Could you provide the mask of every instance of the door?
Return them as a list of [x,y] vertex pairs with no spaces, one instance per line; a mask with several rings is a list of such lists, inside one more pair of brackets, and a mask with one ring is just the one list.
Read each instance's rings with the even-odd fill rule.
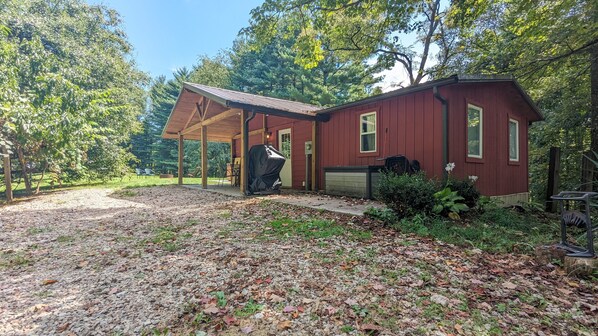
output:
[[291,160],[292,156],[291,145],[291,128],[287,129],[281,130],[278,133],[278,144],[279,150],[286,159],[285,163],[280,173],[283,188],[284,187],[292,187],[292,165]]

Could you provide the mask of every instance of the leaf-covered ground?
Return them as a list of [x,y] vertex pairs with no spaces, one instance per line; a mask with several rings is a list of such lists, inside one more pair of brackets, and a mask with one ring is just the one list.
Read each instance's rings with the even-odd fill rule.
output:
[[598,327],[598,284],[593,280],[567,277],[557,265],[538,264],[529,256],[507,254],[495,255],[476,250],[466,250],[426,239],[401,234],[360,218],[301,208],[258,199],[231,198],[206,192],[170,186],[124,190],[120,192],[98,189],[85,189],[51,194],[0,208],[0,335],[172,334],[193,335],[359,335],[364,334],[393,335],[502,335],[594,335]]

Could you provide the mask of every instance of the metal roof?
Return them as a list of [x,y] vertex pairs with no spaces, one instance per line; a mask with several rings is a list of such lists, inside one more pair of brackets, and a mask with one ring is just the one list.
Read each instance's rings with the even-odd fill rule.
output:
[[316,116],[315,112],[323,108],[318,106],[287,100],[257,95],[231,90],[218,88],[194,83],[184,82],[184,88],[191,91],[207,97],[225,106],[233,108],[254,109],[264,112],[275,112],[277,111],[308,116],[315,118]]

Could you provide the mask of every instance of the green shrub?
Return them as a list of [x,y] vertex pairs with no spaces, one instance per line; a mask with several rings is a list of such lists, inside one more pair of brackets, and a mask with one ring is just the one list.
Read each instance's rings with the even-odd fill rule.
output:
[[447,215],[452,218],[458,218],[458,213],[466,211],[470,208],[464,203],[464,199],[462,196],[458,195],[457,191],[452,191],[449,186],[435,193],[434,196],[436,202],[433,208],[433,213],[445,216]]
[[449,179],[447,186],[453,191],[456,191],[459,196],[463,197],[463,202],[470,208],[475,208],[479,199],[480,199],[480,194],[478,190],[477,190],[472,182],[468,180],[457,180]]
[[388,225],[397,222],[398,220],[397,216],[393,210],[389,208],[381,208],[369,207],[363,214],[372,219],[382,221],[383,223]]
[[434,182],[427,179],[423,172],[411,175],[398,175],[393,172],[383,172],[380,177],[376,191],[377,198],[387,205],[391,209],[395,212],[398,217],[402,218],[414,215],[418,213],[423,213],[427,214],[431,213],[435,203],[434,194],[437,188]]

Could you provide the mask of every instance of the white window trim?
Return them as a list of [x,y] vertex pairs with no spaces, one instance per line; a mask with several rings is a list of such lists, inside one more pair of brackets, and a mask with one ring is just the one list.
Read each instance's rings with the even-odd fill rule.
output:
[[479,155],[470,154],[469,151],[468,134],[466,138],[467,148],[466,146],[467,156],[470,158],[482,159],[483,157],[483,108],[472,104],[468,104],[467,106],[466,123],[466,132],[468,132],[469,128],[469,108],[472,108],[478,111],[479,111],[480,116],[480,120],[479,129],[480,129],[479,136],[479,149],[480,147]]
[[[519,121],[511,118],[509,118],[509,129],[508,127],[509,133],[509,138],[508,142],[509,148],[509,161],[516,162],[518,162],[520,157],[520,149],[519,128]],[[511,122],[515,123],[516,127],[516,135],[515,139],[516,153],[516,158],[511,158],[510,153],[510,124]]]
[[[375,112],[371,112],[360,114],[359,119],[360,144],[360,153],[373,153],[377,151],[377,128],[378,130],[377,123],[377,112],[373,111]],[[373,132],[368,132],[364,133],[362,128],[363,118],[364,116],[368,116],[370,115],[374,115],[375,117],[375,128]],[[374,150],[367,151],[363,151],[363,135],[368,135],[370,134],[374,134]]]

